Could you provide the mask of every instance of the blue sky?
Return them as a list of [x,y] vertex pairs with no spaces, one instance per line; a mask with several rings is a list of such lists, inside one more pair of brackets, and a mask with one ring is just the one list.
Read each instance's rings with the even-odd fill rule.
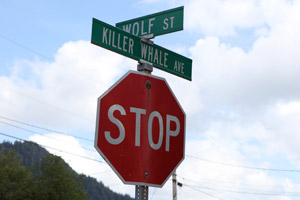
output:
[[[105,163],[101,163],[67,154],[70,150],[76,154],[94,159],[103,160],[93,149],[96,111],[96,99],[129,70],[136,70],[137,62],[94,45],[90,44],[92,17],[113,25],[118,22],[181,6],[184,6],[184,31],[156,37],[154,43],[193,59],[193,78],[192,83],[156,69],[152,74],[165,77],[187,114],[186,151],[186,158],[177,170],[179,181],[183,183],[183,187],[179,189],[179,199],[268,199],[293,200],[299,198],[300,184],[300,145],[300,101],[299,84],[300,62],[299,58],[300,44],[300,2],[283,0],[188,0],[184,1],[170,0],[108,1],[5,1],[0,5],[0,132],[12,136],[34,141],[61,150],[47,149],[51,152],[62,156],[75,170],[95,177],[113,190],[134,196],[134,187],[124,185]],[[171,180],[162,189],[150,188],[150,199],[159,199],[163,200],[171,198]],[[0,140],[15,141],[10,137],[1,135]]]

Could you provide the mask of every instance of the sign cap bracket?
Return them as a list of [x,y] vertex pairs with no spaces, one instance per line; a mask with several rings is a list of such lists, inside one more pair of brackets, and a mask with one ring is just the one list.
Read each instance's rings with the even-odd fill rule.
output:
[[148,34],[150,35],[146,35],[141,37],[141,41],[146,43],[150,45],[153,45],[155,43],[149,39],[152,39],[156,37],[152,34]]
[[137,66],[137,71],[145,72],[149,74],[151,74],[152,71],[153,73],[153,67],[152,63],[146,61],[142,59],[141,58],[138,62],[139,64]]

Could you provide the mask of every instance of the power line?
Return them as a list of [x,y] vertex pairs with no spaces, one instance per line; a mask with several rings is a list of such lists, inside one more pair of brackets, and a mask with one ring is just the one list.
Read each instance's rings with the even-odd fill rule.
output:
[[224,200],[220,198],[213,195],[209,193],[204,191],[197,188],[197,189],[191,186],[187,185],[184,185],[187,187],[197,191],[211,197],[215,199],[222,200]]
[[[223,194],[226,193],[243,194],[248,195],[267,196],[289,196],[293,197],[300,196],[300,192],[296,191],[298,192],[290,191],[290,192],[274,190],[256,190],[251,188],[249,191],[249,188],[241,189],[237,190],[239,189],[233,190],[235,189],[227,189],[221,188],[214,186],[206,186],[200,185],[197,181],[189,179],[186,178],[178,175],[178,177],[180,177],[186,180],[188,180],[196,183],[196,185],[194,184],[187,184],[183,182],[183,186],[191,187],[206,190],[210,190],[229,196],[228,194]],[[236,198],[231,196],[230,198],[232,198],[236,199]],[[212,181],[215,183],[218,181]],[[234,187],[236,187],[236,184],[234,184]]]
[[[224,192],[217,191],[216,188],[214,191],[223,195],[226,196],[230,197],[232,199],[239,200],[241,200],[237,198],[227,194],[224,194]],[[186,180],[189,180],[197,183],[199,183],[193,180],[182,177],[178,175],[178,177],[180,177]],[[188,184],[182,184],[181,182],[181,187],[184,185],[185,186]],[[215,183],[217,181],[214,180],[213,182]]]
[[[196,183],[196,184],[207,185],[207,184],[211,185],[216,183],[217,182],[223,186],[228,185],[229,183],[229,188],[237,185],[237,182],[233,182],[217,180],[218,181],[211,179],[207,179],[201,178],[201,183],[198,181],[190,179],[192,178],[188,178],[178,175],[176,175],[184,180]],[[276,185],[271,185],[253,184],[245,184],[247,183],[238,182],[238,183],[240,186],[240,188],[244,187],[244,189],[248,189],[249,187],[254,188],[252,187],[256,187],[263,188],[261,187],[268,188],[282,188],[282,186]]]
[[70,136],[71,136],[78,139],[87,141],[92,142],[94,142],[94,140],[86,138],[73,135],[63,132],[47,128],[46,128],[39,126],[24,122],[1,116],[0,117],[2,119],[3,119],[14,122],[28,126],[39,129],[47,131],[56,133],[65,135]]
[[[50,138],[50,139],[66,143],[70,145],[73,145],[74,147],[74,145],[65,141],[61,140],[58,139],[47,135],[44,135],[40,133],[27,129],[26,129],[22,127],[11,124],[6,122],[0,121],[0,123],[16,128],[22,130],[32,133],[40,135],[44,137]],[[97,152],[95,150],[82,146],[82,148],[93,152]]]
[[6,40],[12,43],[13,43],[18,46],[23,48],[32,53],[44,58],[48,60],[52,60],[51,58],[44,55],[24,45],[4,35],[0,33],[0,37],[1,37]]
[[[79,157],[81,158],[90,160],[102,163],[106,163],[106,162],[99,160],[91,158],[84,156],[69,152],[59,149],[44,145],[42,145],[38,143],[36,144],[38,144],[42,147],[54,150],[68,154]],[[17,137],[7,134],[6,134],[2,132],[0,132],[0,136],[1,135],[11,138],[21,141],[28,142],[32,142],[34,141],[27,140]]]
[[64,109],[60,107],[47,103],[38,99],[32,97],[28,95],[26,95],[17,91],[13,90],[3,86],[1,86],[1,87],[11,91],[21,96],[25,97],[41,104],[46,105],[55,109],[69,114],[85,120],[90,122],[95,123],[95,121],[82,116],[72,112]]
[[[239,168],[268,171],[281,172],[299,173],[300,171],[300,170],[296,169],[292,170],[293,169],[287,169],[267,168],[255,167],[240,165],[232,164],[223,162],[215,161],[190,155],[186,155],[186,157],[188,157],[206,162],[222,165]],[[90,142],[94,142],[94,140],[82,137],[77,136],[59,131],[47,128],[46,128],[32,124],[9,118],[1,116],[0,117],[2,119],[3,119],[21,124],[35,128],[37,128],[43,130],[61,134],[74,137],[75,138],[88,141]],[[40,133],[33,131],[14,125],[4,122],[0,121],[0,123],[2,123],[30,132],[42,135]],[[88,148],[82,147],[88,150],[95,151]],[[43,136],[48,137],[50,136],[43,135]],[[54,138],[50,137],[52,138],[50,139],[56,139]]]
[[[43,58],[50,61],[53,61],[53,59],[33,49],[23,44],[0,33],[0,37],[1,37],[6,40],[26,50]],[[78,75],[83,76],[89,79],[90,80],[94,81],[95,83],[107,86],[108,85],[102,82],[99,82],[99,80],[95,80],[95,79],[81,72],[74,71],[74,69],[69,67],[65,65],[63,65],[59,64],[64,67],[70,71],[77,74]]]
[[[260,192],[254,191],[247,191],[237,190],[219,189],[215,189],[210,187],[206,187],[197,185],[193,185],[183,184],[183,185],[202,193],[214,198],[221,200],[222,200],[222,198],[217,197],[207,192],[203,191],[203,189],[212,190],[219,192],[221,191],[223,192],[234,193],[251,195],[270,196],[300,196],[300,193],[294,192],[285,192],[265,191],[258,191]],[[90,160],[102,163],[106,163],[105,162],[80,155],[65,151],[55,148],[44,145],[39,144],[40,146],[58,151],[69,154],[75,156]],[[7,134],[0,132],[1,135],[15,139],[28,142],[32,142],[30,141],[17,137]]]
[[88,174],[92,176],[94,175],[106,173],[111,172],[112,172],[114,171],[110,169],[110,170],[103,171],[101,172],[94,173]]
[[218,191],[226,192],[231,193],[245,194],[250,195],[268,196],[300,196],[300,193],[294,192],[284,192],[266,191],[259,191],[261,192],[253,191],[248,191],[234,190],[216,189],[208,187],[196,185],[190,185],[182,184],[188,187],[191,187],[204,189]]
[[227,163],[216,161],[206,159],[189,155],[185,155],[188,157],[199,160],[206,162],[222,165],[233,167],[240,168],[256,170],[270,171],[279,172],[287,172],[296,173],[300,173],[300,170],[296,169],[295,170],[291,169],[284,169],[270,168],[254,167],[239,165]]
[[150,200],[152,200],[157,190],[157,188],[154,188],[154,192],[153,190],[151,197],[150,198]]
[[[255,167],[240,165],[222,162],[216,161],[211,160],[194,156],[190,155],[186,155],[186,157],[188,157],[206,162],[222,165],[239,168],[249,169],[256,170],[270,171],[279,172],[285,172],[296,173],[300,173],[300,170],[296,169],[288,169],[268,168]],[[87,138],[77,136],[59,131],[54,130],[52,129],[46,128],[28,123],[13,119],[1,116],[0,117],[2,119],[3,119],[21,124],[35,128],[37,128],[43,130],[61,134],[74,137],[75,138],[88,141],[90,142],[94,142],[95,141]],[[0,121],[0,123],[2,123],[20,129],[33,133],[41,135],[40,133],[30,130],[14,125],[10,124],[6,122]],[[43,135],[44,136],[53,139],[58,140],[55,138],[53,138],[49,136]],[[91,151],[96,151],[85,147],[82,148],[84,148]]]

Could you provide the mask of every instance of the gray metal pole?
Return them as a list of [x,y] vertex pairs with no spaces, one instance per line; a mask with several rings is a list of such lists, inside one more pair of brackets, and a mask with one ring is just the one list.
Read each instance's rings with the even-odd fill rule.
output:
[[136,185],[135,196],[135,200],[148,200],[148,186]]
[[[135,200],[148,200],[148,186],[138,185],[136,185],[135,194]],[[138,71],[141,71],[150,75],[153,70],[153,66],[150,64],[141,60],[140,60],[138,65],[137,68]],[[145,85],[147,86],[145,87],[151,87],[151,83],[150,82],[150,86]]]
[[173,186],[173,200],[177,200],[177,181],[176,176],[176,172],[175,170],[172,176]]
[[[148,192],[149,188],[148,186],[140,185],[136,185],[135,192],[135,200],[148,200]],[[140,60],[139,59],[139,63],[137,67],[137,71],[141,71],[150,75],[153,70],[153,66],[152,64],[147,62],[148,61]],[[150,44],[154,44],[153,43],[150,39],[150,37],[148,38],[142,38],[144,42],[146,42]],[[151,35],[151,38],[153,38],[153,35]],[[151,87],[151,82],[150,85],[149,87]],[[148,87],[147,85],[146,87]]]

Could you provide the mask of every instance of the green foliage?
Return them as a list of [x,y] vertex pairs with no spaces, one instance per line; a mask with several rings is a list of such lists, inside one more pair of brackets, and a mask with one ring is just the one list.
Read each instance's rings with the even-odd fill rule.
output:
[[0,200],[22,200],[31,199],[32,189],[31,185],[32,181],[31,174],[29,170],[24,167],[20,165],[21,161],[20,159],[14,151],[8,151],[1,147],[0,152]]
[[124,195],[118,194],[112,191],[108,188],[103,185],[104,184],[100,182],[99,184],[95,178],[84,176],[85,175],[80,175],[81,178],[83,182],[85,192],[86,190],[88,194],[89,200],[100,200],[98,199],[105,200],[132,200],[129,195]]
[[87,200],[87,196],[82,187],[81,183],[76,178],[76,173],[70,169],[64,161],[59,157],[48,154],[45,159],[41,163],[41,169],[33,176],[30,170],[21,165],[21,161],[16,152],[11,150],[9,151],[1,147],[0,154],[0,199],[3,200],[75,200]]
[[88,199],[85,193],[82,189],[82,185],[76,178],[76,173],[68,167],[66,163],[59,157],[48,154],[44,162],[42,162],[40,174],[37,178],[41,184],[38,185],[38,189],[40,200],[72,200],[76,199],[81,200]]
[[19,142],[17,141],[13,143],[15,144],[8,143],[10,142],[5,142],[1,144],[0,143],[0,148],[1,146],[8,150],[11,150],[16,151],[19,156],[21,160],[21,165],[27,167],[31,167],[35,166],[35,167],[39,168],[43,159],[49,154],[45,149],[40,147],[38,144],[31,142]]
[[115,193],[93,178],[78,174],[70,168],[71,167],[59,157],[51,154],[37,144],[32,142],[16,142],[13,144],[6,142],[0,144],[0,200],[72,200],[83,200],[87,199],[92,200],[133,200],[127,195],[123,195]]

